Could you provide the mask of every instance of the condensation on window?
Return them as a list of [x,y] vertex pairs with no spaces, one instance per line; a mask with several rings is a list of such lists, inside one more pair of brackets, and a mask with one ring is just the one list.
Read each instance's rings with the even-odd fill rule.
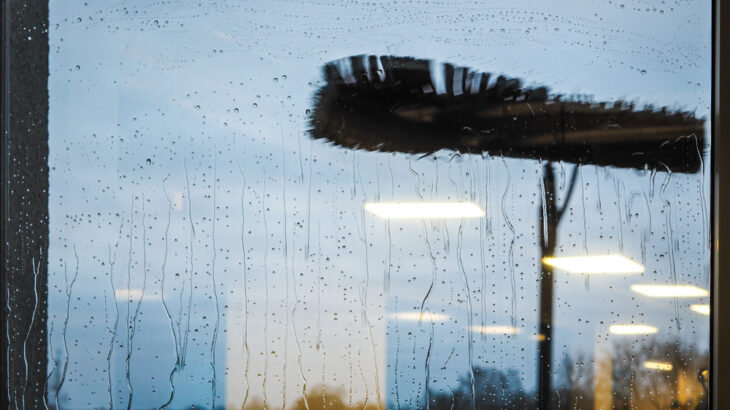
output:
[[[197,3],[183,0],[145,3],[54,1],[50,3],[48,336],[47,405],[53,408],[481,408],[535,408],[541,399],[553,408],[693,408],[705,399],[709,348],[709,137],[711,43],[709,6],[698,2],[604,1],[585,3],[511,1],[506,3],[410,1],[289,2],[271,1]],[[528,130],[554,130],[552,107],[589,113],[612,111],[638,114],[637,120],[586,116],[585,128],[566,123],[582,142],[568,150],[556,138],[527,146]],[[466,127],[462,122],[491,110],[502,112],[500,126]],[[664,158],[631,145],[649,134],[660,151],[681,143]],[[582,154],[592,139],[606,136],[629,143]],[[443,117],[460,127],[441,142]],[[329,86],[348,96],[327,101]],[[502,103],[525,108],[506,116]],[[360,93],[359,80],[375,85]],[[647,123],[641,131],[616,131]],[[419,61],[411,72],[403,61]],[[420,84],[414,92],[402,84]]]

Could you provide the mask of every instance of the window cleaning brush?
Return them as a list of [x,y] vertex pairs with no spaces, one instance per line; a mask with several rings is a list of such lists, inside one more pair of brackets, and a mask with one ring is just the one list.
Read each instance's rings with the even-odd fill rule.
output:
[[704,119],[696,118],[693,113],[649,106],[638,109],[628,101],[596,102],[585,97],[571,98],[549,93],[546,87],[525,87],[520,79],[477,72],[465,67],[409,57],[361,55],[330,62],[323,67],[325,83],[314,95],[314,107],[309,118],[311,136],[346,148],[428,155],[441,150],[529,159],[535,159],[640,169],[692,173],[699,171],[704,150]]

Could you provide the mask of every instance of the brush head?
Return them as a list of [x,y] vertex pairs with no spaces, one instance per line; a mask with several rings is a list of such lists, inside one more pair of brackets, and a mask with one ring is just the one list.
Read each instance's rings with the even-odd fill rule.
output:
[[692,173],[700,170],[704,146],[704,121],[690,113],[649,107],[638,109],[626,102],[606,103],[583,100],[567,100],[559,96],[551,96],[546,87],[524,87],[519,79],[492,76],[449,64],[438,65],[428,60],[393,56],[355,56],[326,64],[323,69],[326,84],[317,91],[310,120],[312,138],[322,139],[346,148],[427,155],[441,150],[529,159],[546,160],[640,169]]

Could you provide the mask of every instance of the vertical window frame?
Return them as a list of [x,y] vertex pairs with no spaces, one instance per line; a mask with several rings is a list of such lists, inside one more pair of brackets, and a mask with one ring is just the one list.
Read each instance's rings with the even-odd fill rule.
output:
[[711,321],[710,389],[711,407],[716,410],[730,408],[730,392],[721,387],[730,379],[730,352],[726,351],[730,343],[730,300],[727,296],[730,292],[730,244],[730,163],[724,161],[730,154],[730,4],[721,0],[715,0],[713,12],[713,38],[712,137],[712,189],[712,236]]

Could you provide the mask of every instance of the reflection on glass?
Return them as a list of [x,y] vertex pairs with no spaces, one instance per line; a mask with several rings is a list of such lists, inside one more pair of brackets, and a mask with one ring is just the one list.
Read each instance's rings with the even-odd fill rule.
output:
[[690,309],[695,312],[696,312],[705,316],[709,316],[710,314],[710,305],[708,304],[692,304],[691,306],[690,304]]
[[670,371],[674,368],[672,364],[667,362],[653,361],[645,361],[644,363],[644,367],[648,369],[666,371]]
[[396,319],[410,321],[424,321],[441,322],[449,320],[451,318],[447,315],[438,313],[426,312],[399,312],[390,314],[390,317]]
[[521,331],[520,329],[512,326],[498,325],[493,326],[471,326],[471,331],[487,335],[514,335],[520,333]]
[[422,219],[455,218],[469,218],[482,217],[486,214],[481,208],[472,203],[423,202],[397,202],[393,203],[367,203],[363,206],[366,210],[380,217],[387,219]]
[[115,292],[115,299],[122,301],[126,301],[130,299],[139,299],[143,294],[143,289],[116,289]]
[[704,297],[709,296],[709,291],[692,285],[654,285],[634,284],[629,288],[633,291],[649,297],[655,297],[659,298],[664,297]]
[[658,332],[657,328],[653,326],[640,324],[617,324],[610,326],[610,332],[617,335],[644,335],[653,334]]
[[586,273],[590,274],[601,273],[640,273],[645,271],[643,266],[627,258],[620,255],[599,255],[597,256],[552,257],[547,257],[543,258],[543,263],[550,266],[573,273]]

